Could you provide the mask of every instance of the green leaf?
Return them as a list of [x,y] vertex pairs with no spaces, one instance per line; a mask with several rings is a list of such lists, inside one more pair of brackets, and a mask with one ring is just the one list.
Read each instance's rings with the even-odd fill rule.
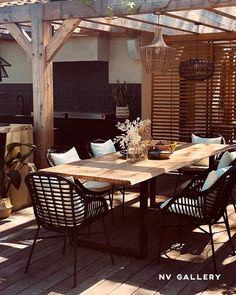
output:
[[10,180],[10,181],[14,187],[18,190],[20,188],[21,180],[21,175],[18,171],[14,170],[13,170],[8,173],[7,174],[7,175]]

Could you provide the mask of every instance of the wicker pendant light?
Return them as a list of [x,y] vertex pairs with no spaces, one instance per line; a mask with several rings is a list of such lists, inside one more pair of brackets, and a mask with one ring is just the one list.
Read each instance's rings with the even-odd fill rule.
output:
[[175,58],[176,53],[176,49],[168,47],[165,43],[162,36],[162,32],[160,27],[156,27],[154,34],[154,38],[150,45],[140,47],[140,57],[143,65],[147,73],[152,73],[163,74],[167,72],[170,68]]
[[[197,81],[202,81],[210,79],[213,75],[215,70],[215,67],[213,62],[203,58],[199,58],[198,55],[198,36],[199,32],[197,30],[197,54],[196,58],[192,59],[185,60],[180,62],[179,69],[179,73],[180,77],[186,79],[184,80]],[[197,24],[199,30],[199,23],[195,23]]]

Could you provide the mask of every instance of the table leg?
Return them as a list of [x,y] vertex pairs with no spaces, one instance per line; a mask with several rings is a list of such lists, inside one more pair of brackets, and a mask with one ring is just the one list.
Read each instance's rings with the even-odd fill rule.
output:
[[[139,249],[131,249],[124,247],[126,246],[121,247],[113,245],[110,245],[109,249],[115,254],[118,254],[142,259],[147,257],[148,253],[148,232],[147,219],[149,188],[149,182],[148,180],[143,182],[140,185],[140,195],[139,230],[139,235],[138,237]],[[108,249],[107,245],[85,240],[78,239],[77,244],[82,247],[90,248],[103,251],[107,253]]]
[[149,183],[150,181],[150,206],[151,208],[154,203],[155,205],[156,200],[156,179],[155,177],[151,179],[150,179]]
[[143,258],[147,257],[147,252],[148,236],[147,217],[148,198],[148,194],[149,182],[147,181],[145,181],[140,184],[140,223],[139,238],[140,256]]

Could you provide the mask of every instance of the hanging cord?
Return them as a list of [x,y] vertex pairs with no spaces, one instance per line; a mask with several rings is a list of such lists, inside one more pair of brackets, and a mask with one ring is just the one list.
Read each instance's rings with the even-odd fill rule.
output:
[[170,140],[172,144],[172,138],[173,140],[172,133],[172,119],[173,119],[172,115],[173,109],[172,110],[173,106],[173,100],[172,102],[173,94],[173,67],[171,64],[171,83],[170,88],[171,92],[170,95],[171,93],[170,110]]
[[198,59],[199,44],[199,29],[200,23],[196,22],[195,25],[197,25],[197,37],[196,42],[197,40],[196,45],[196,58]]
[[153,13],[157,15],[161,14],[168,8],[172,1],[173,0],[169,0],[167,4],[162,7],[158,9],[154,9]]

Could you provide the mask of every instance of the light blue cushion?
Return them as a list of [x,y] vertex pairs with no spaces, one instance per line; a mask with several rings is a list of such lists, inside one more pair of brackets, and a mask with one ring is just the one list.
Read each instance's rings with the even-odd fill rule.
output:
[[75,146],[68,151],[64,153],[51,153],[52,160],[54,161],[55,165],[59,165],[68,163],[80,160],[80,158],[75,148]]
[[[221,144],[222,137],[210,138],[206,138],[198,136],[194,134],[192,134],[192,143],[205,144]],[[209,159],[208,157],[201,160],[194,164],[195,165],[199,166],[203,166],[208,167],[209,165]]]
[[93,152],[95,158],[96,157],[97,157],[111,153],[117,152],[116,151],[114,144],[111,139],[110,139],[103,143],[91,143],[91,148]]
[[232,166],[228,166],[215,170],[211,171],[208,175],[203,185],[201,190],[203,191],[209,189],[223,174],[229,170]]
[[192,134],[192,143],[211,144],[221,144],[222,138],[223,137],[207,138],[198,136],[194,134]]
[[223,168],[224,167],[229,166],[236,157],[236,153],[235,152],[229,153],[231,152],[226,151],[222,156],[217,167],[217,169]]

